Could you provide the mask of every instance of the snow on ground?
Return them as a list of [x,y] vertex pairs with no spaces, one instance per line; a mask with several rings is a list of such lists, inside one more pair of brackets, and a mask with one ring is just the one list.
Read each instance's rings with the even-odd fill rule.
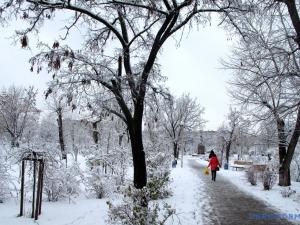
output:
[[205,204],[207,208],[207,196],[205,196],[204,185],[203,181],[200,180],[198,175],[187,165],[186,159],[184,159],[183,168],[180,167],[180,162],[178,162],[177,168],[173,168],[171,172],[171,176],[172,182],[170,186],[173,192],[173,196],[169,199],[166,202],[176,209],[177,216],[170,219],[168,224],[176,225],[177,224],[200,225],[204,224],[202,218],[201,214],[202,210]]
[[[69,204],[68,200],[56,202],[43,202],[42,207],[42,213],[37,221],[35,223],[34,219],[29,218],[31,213],[31,203],[27,202],[25,205],[25,211],[26,217],[17,217],[19,210],[19,200],[12,200],[3,204],[0,204],[0,225],[32,225],[36,224],[43,225],[102,225],[106,224],[108,207],[106,203],[107,199],[97,200],[99,199],[87,199],[82,196],[82,198],[73,199]],[[184,224],[193,225],[202,225],[201,209],[207,204],[204,188],[204,184],[189,166],[185,159],[182,169],[179,162],[177,167],[171,170],[171,182],[170,187],[172,190],[173,194],[170,198],[163,200],[176,209],[176,215],[169,219],[167,225],[174,225]]]
[[78,199],[69,203],[68,201],[62,202],[43,202],[42,207],[42,213],[38,220],[35,223],[34,219],[29,218],[31,213],[31,207],[30,203],[25,204],[26,217],[17,217],[19,210],[19,202],[15,202],[13,201],[2,204],[0,204],[0,224],[7,225],[29,225],[33,224],[46,225],[102,225],[106,224],[107,213],[108,207],[105,199],[100,200],[96,199]]
[[[230,181],[235,185],[242,190],[263,201],[268,205],[272,206],[274,208],[283,213],[290,214],[299,214],[300,210],[300,182],[292,182],[291,190],[296,190],[296,194],[292,195],[291,197],[287,198],[282,197],[280,191],[284,188],[275,184],[273,188],[268,191],[263,189],[263,185],[259,180],[256,186],[251,185],[247,180],[246,176],[244,171],[226,170],[222,169],[217,173]],[[196,160],[204,166],[208,166],[208,162],[204,160],[198,159]]]

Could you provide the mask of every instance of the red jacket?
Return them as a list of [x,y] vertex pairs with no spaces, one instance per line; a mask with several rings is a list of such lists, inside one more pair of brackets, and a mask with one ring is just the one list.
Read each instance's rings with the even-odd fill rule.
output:
[[212,156],[214,157],[211,157],[209,163],[207,167],[210,167],[212,171],[213,170],[217,170],[215,169],[220,165],[218,160],[216,156]]

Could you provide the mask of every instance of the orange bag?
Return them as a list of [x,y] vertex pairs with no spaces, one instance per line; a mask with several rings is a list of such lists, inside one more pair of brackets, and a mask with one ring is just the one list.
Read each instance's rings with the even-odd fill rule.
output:
[[206,176],[209,175],[209,170],[206,166],[204,169],[204,173]]

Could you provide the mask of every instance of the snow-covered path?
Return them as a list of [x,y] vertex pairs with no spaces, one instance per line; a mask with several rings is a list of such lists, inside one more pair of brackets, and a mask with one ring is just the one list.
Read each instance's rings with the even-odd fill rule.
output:
[[205,191],[209,201],[207,209],[203,211],[203,220],[205,225],[237,225],[241,224],[246,225],[289,225],[295,223],[282,219],[263,219],[258,216],[271,215],[279,215],[280,212],[278,212],[271,208],[261,201],[260,201],[240,190],[238,188],[225,178],[217,175],[217,179],[216,182],[212,181],[210,176],[206,176],[202,173],[204,166],[198,163],[196,160],[191,159],[187,162],[189,166],[194,169],[194,172],[198,174],[199,179],[202,180],[205,185]]
[[188,166],[189,160],[185,158],[183,169],[178,164],[177,168],[173,168],[171,172],[171,188],[174,195],[165,201],[172,206],[172,208],[176,209],[176,215],[171,219],[169,219],[167,225],[206,225],[203,220],[202,214],[203,212],[203,208],[208,204],[207,197],[205,191],[205,185],[203,180],[199,179],[198,175],[192,167]]

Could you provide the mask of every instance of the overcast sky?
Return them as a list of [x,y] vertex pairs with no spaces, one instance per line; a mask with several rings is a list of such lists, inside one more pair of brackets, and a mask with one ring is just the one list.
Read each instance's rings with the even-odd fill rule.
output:
[[[204,119],[208,121],[205,128],[208,130],[215,130],[221,125],[228,110],[230,101],[226,89],[226,83],[230,78],[228,71],[221,70],[219,61],[221,57],[226,57],[229,53],[231,42],[227,40],[226,33],[215,25],[200,29],[194,30],[187,35],[183,36],[180,46],[176,47],[176,43],[171,39],[166,42],[163,51],[159,57],[159,61],[162,66],[163,75],[168,77],[167,85],[173,94],[179,96],[183,93],[190,93],[191,97],[196,97],[201,105],[205,108],[205,112]],[[28,61],[33,52],[26,50],[20,48],[20,44],[13,46],[13,41],[7,38],[12,35],[11,29],[2,29],[0,36],[0,46],[1,50],[0,59],[1,63],[0,72],[0,78],[2,86],[9,86],[13,84],[25,86],[33,85],[39,89],[38,103],[39,107],[43,107],[43,93],[46,89],[46,82],[51,79],[50,75],[44,73],[39,75],[29,72],[30,65]],[[55,34],[51,34],[50,30],[47,30],[46,35],[51,39],[55,40]]]

